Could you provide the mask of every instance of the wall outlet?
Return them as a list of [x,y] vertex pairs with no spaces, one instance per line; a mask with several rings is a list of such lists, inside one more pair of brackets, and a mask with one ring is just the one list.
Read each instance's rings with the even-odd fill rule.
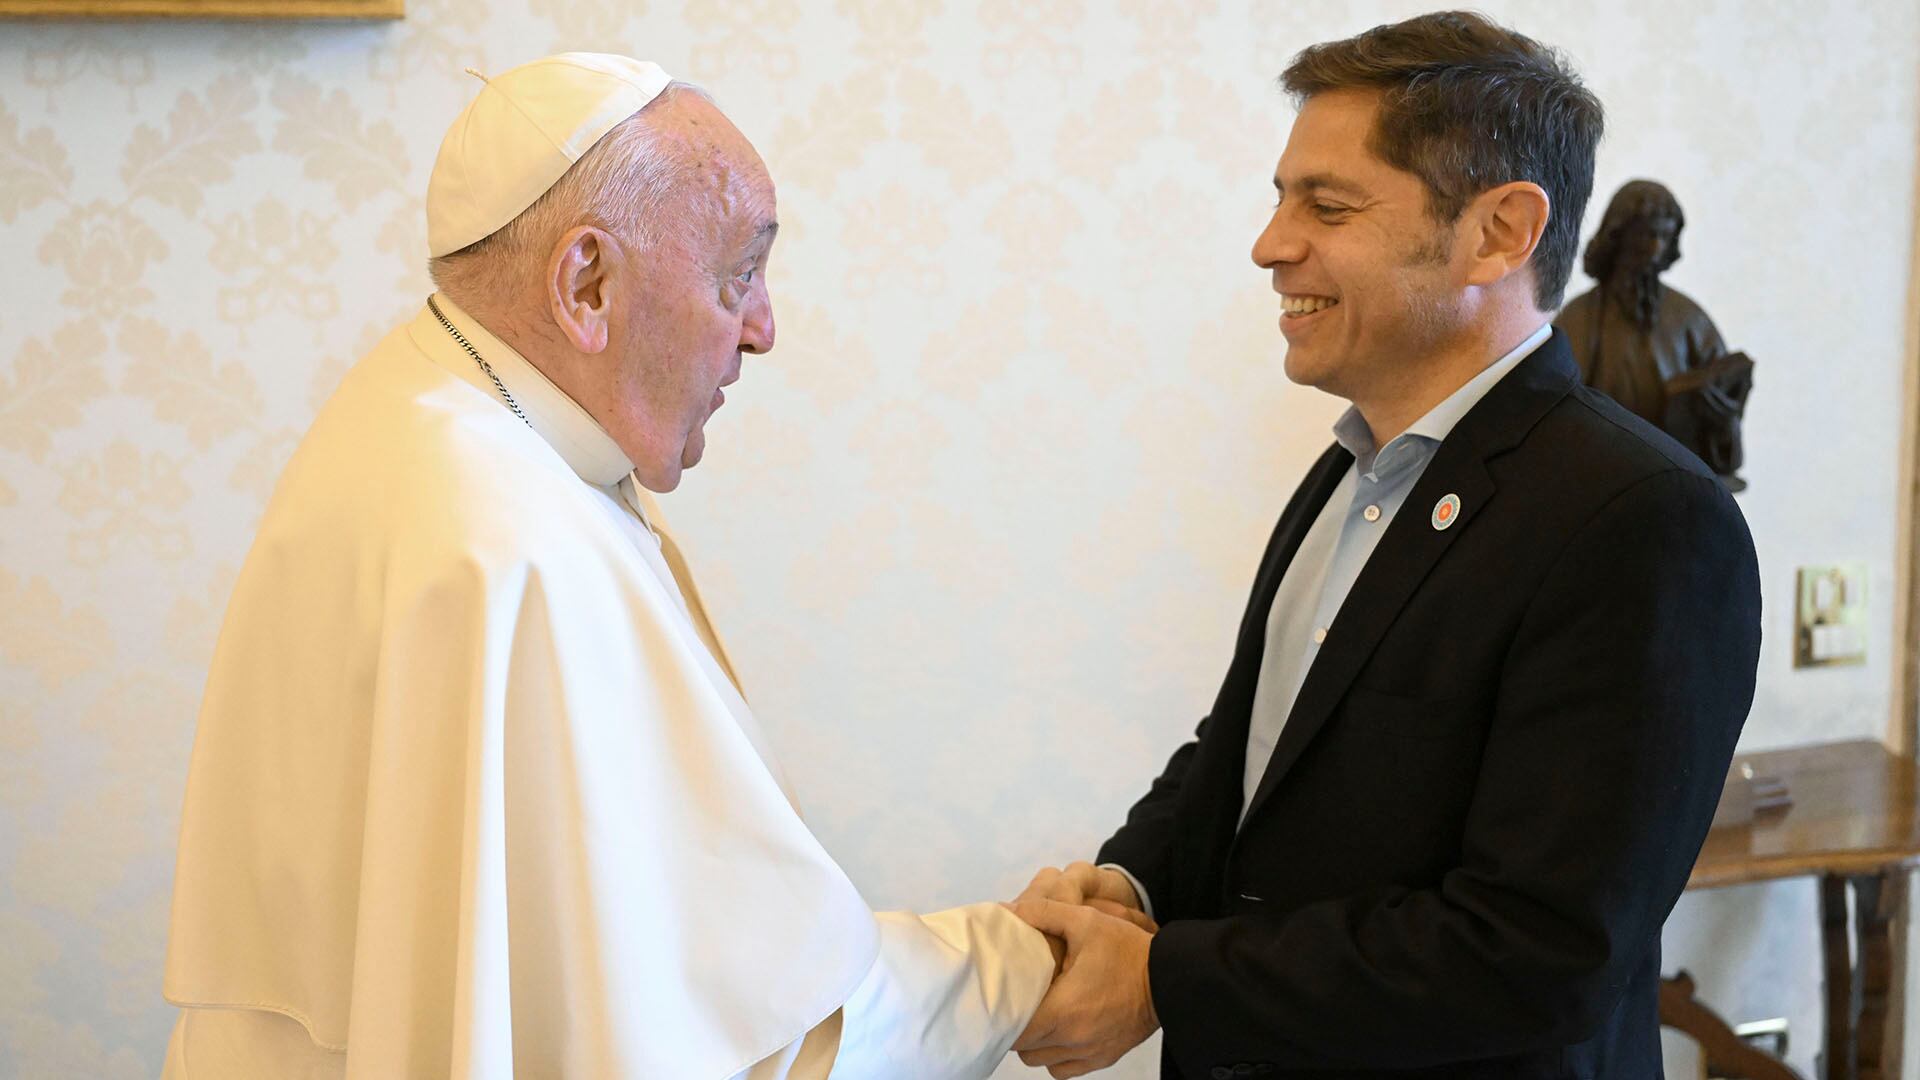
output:
[[1736,1036],[1749,1045],[1779,1059],[1785,1059],[1789,1049],[1789,1022],[1787,1018],[1772,1018],[1735,1025],[1733,1030]]
[[1796,668],[1862,664],[1866,661],[1867,567],[1861,562],[1801,567],[1797,573],[1794,662]]

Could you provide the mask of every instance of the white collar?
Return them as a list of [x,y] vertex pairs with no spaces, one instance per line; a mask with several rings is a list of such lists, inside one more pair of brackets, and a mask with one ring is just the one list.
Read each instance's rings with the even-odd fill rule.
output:
[[[487,363],[510,394],[534,432],[550,445],[583,480],[601,488],[611,488],[633,471],[633,465],[608,433],[577,403],[531,363],[442,293],[435,293],[433,301]],[[421,313],[409,330],[416,343],[437,363],[504,406],[499,390],[428,308]]]

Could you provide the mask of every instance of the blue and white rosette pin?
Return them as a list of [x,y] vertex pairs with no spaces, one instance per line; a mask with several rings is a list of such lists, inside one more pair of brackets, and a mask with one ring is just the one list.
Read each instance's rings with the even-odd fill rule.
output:
[[1461,510],[1461,501],[1457,494],[1449,493],[1439,500],[1432,511],[1431,520],[1432,527],[1437,531],[1443,531],[1451,527],[1458,518]]

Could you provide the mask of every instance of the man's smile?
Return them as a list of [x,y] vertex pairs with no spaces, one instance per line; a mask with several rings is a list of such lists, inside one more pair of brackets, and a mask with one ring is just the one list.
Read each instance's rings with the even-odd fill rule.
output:
[[1298,318],[1308,316],[1338,304],[1338,300],[1330,297],[1310,294],[1296,294],[1282,293],[1283,312],[1290,318]]
[[1340,301],[1330,297],[1308,294],[1282,293],[1282,315],[1279,322],[1283,335],[1290,341],[1298,334],[1329,317],[1326,313],[1339,305]]

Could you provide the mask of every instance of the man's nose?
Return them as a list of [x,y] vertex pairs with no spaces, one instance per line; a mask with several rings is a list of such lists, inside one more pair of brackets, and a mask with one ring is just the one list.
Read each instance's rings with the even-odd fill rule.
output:
[[1297,263],[1305,258],[1305,243],[1288,221],[1283,208],[1275,212],[1264,229],[1256,239],[1251,252],[1252,262],[1264,269],[1271,269],[1280,264]]
[[773,348],[775,340],[775,323],[769,295],[762,290],[750,305],[741,326],[740,349],[743,353],[764,354]]

